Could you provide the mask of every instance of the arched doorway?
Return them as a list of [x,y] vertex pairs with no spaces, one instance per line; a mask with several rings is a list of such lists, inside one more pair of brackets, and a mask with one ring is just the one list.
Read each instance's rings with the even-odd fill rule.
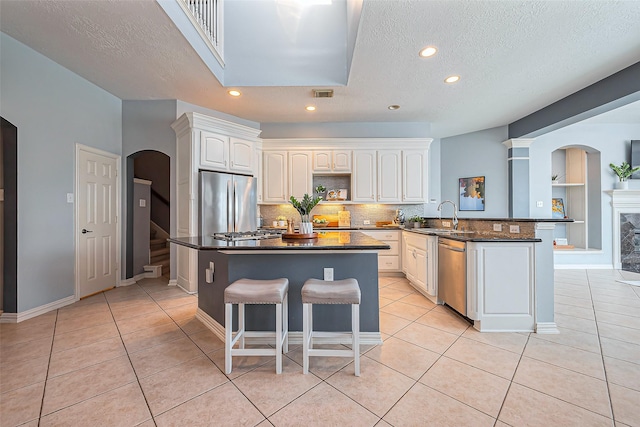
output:
[[17,127],[3,118],[0,118],[1,124],[0,147],[0,239],[0,312],[17,313],[17,207]]
[[[552,206],[561,206],[564,211],[563,216],[574,219],[574,223],[557,223],[554,238],[562,243],[570,250],[581,251],[602,250],[602,220],[601,197],[601,155],[599,151],[591,147],[580,145],[567,145],[552,152],[552,175],[558,176],[556,180],[552,181]],[[555,215],[562,215],[558,211]]]
[[132,154],[127,157],[127,230],[126,248],[127,258],[126,278],[133,278],[143,273],[143,265],[162,265],[162,275],[169,281],[170,267],[170,254],[166,239],[170,233],[171,207],[170,194],[171,190],[170,167],[170,157],[163,153],[153,150],[144,150]]

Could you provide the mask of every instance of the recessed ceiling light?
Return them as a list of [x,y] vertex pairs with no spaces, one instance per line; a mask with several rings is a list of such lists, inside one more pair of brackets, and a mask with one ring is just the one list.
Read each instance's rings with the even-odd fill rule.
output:
[[453,75],[448,77],[444,80],[445,82],[446,83],[454,83],[459,81],[461,76]]
[[388,108],[390,110],[397,110],[401,107],[398,105],[389,105]]
[[420,50],[419,55],[420,57],[424,57],[424,58],[433,56],[434,55],[437,53],[437,49],[431,45]]
[[306,110],[312,112],[310,111],[315,111],[316,109],[316,107],[312,105],[310,105],[305,107]]
[[241,92],[237,90],[229,90],[228,93],[230,96],[237,97],[241,96]]

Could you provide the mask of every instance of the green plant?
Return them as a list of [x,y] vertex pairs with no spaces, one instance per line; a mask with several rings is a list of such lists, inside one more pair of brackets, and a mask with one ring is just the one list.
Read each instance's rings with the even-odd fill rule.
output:
[[631,168],[631,165],[624,160],[621,165],[617,166],[612,163],[611,162],[609,166],[618,177],[620,182],[626,181],[634,172],[640,170],[640,166],[635,168]]
[[413,216],[408,219],[408,221],[409,223],[422,222],[422,217],[418,216]]
[[276,220],[281,221],[286,221],[287,218],[283,215],[280,215],[276,217]]
[[309,222],[309,216],[312,210],[322,199],[322,197],[312,197],[305,193],[301,201],[299,201],[293,196],[290,197],[290,202],[293,206],[298,212],[301,216],[302,222]]

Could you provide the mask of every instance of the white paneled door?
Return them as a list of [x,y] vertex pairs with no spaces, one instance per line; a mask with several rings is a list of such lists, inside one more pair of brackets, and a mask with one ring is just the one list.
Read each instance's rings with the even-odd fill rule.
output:
[[117,224],[118,189],[117,166],[119,157],[108,153],[102,153],[87,147],[79,146],[77,154],[77,245],[77,269],[78,273],[76,289],[78,299],[116,286],[117,280],[117,257],[118,251]]

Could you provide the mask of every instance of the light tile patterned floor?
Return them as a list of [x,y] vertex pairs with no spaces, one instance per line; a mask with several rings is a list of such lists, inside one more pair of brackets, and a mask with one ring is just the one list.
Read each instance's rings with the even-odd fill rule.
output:
[[352,363],[340,358],[312,359],[311,375],[302,375],[300,347],[293,347],[284,360],[283,375],[275,375],[273,357],[249,357],[234,360],[234,372],[228,377],[223,374],[224,356],[223,343],[195,318],[197,299],[167,285],[167,279],[145,280],[133,286],[114,289],[19,324],[0,324],[0,426],[21,425],[124,425],[299,426],[303,425],[368,426],[640,426],[640,289],[615,280],[640,280],[640,275],[612,270],[560,270],[555,273],[556,319],[561,332],[558,336],[517,333],[480,334],[446,308],[433,305],[400,278],[380,278],[381,323],[384,345],[363,348],[362,377],[354,377]]

